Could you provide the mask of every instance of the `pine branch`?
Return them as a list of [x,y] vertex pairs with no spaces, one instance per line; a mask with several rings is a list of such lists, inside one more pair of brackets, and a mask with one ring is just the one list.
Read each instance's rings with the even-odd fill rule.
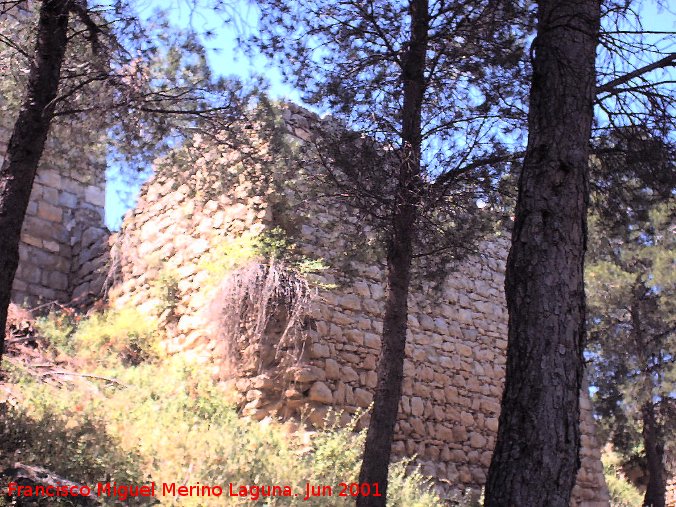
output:
[[526,152],[520,151],[509,154],[503,154],[475,160],[458,169],[445,172],[438,177],[433,183],[433,187],[436,191],[440,191],[444,187],[454,182],[462,175],[472,170],[495,164],[508,162],[517,160],[523,157]]
[[100,26],[92,19],[87,5],[86,0],[78,0],[72,2],[70,6],[71,11],[76,14],[87,29],[89,34],[86,38],[90,42],[93,54],[95,55],[99,55],[101,50],[99,35],[104,33]]
[[597,87],[596,90],[596,94],[605,93],[611,93],[616,91],[618,86],[625,84],[635,78],[643,75],[651,71],[672,66],[676,66],[676,53],[673,53],[653,63],[637,69]]

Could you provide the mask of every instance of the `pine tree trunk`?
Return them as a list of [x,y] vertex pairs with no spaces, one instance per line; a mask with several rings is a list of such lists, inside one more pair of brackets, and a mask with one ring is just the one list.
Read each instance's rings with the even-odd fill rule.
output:
[[4,333],[13,282],[19,259],[19,244],[21,231],[38,165],[41,158],[54,110],[54,100],[57,95],[61,67],[67,43],[67,33],[69,0],[44,0],[40,8],[35,49],[29,76],[26,95],[14,127],[0,172],[0,361],[4,347]]
[[388,264],[388,291],[385,308],[381,353],[377,369],[377,382],[373,408],[369,425],[360,476],[360,483],[377,483],[382,497],[358,497],[357,506],[386,506],[388,465],[390,461],[391,448],[401,395],[407,326],[408,307],[407,302],[409,289],[412,246],[411,232],[406,230],[412,226],[413,217],[408,211],[398,218],[397,231],[390,241],[387,258]]
[[421,111],[425,90],[425,72],[429,23],[428,0],[413,0],[410,5],[411,19],[411,33],[410,42],[403,66],[402,151],[392,223],[387,250],[387,284],[388,290],[383,321],[382,347],[377,369],[377,383],[359,479],[361,483],[378,484],[381,497],[371,496],[357,497],[356,505],[360,507],[382,507],[386,506],[388,469],[390,461],[391,448],[402,388],[408,313],[408,298],[411,275],[412,256],[421,178]]
[[[642,435],[647,461],[648,482],[643,503],[644,507],[664,507],[666,500],[666,484],[665,480],[666,474],[663,458],[664,452],[664,441],[662,435],[662,430],[656,417],[653,399],[654,387],[651,371],[645,371],[643,380],[644,396],[647,401],[641,406],[641,414],[643,425]],[[634,298],[630,308],[630,314],[635,345],[641,359],[641,364],[648,365],[651,359],[647,342],[644,331],[641,303],[647,290],[643,283],[638,282],[634,289]]]
[[666,489],[664,459],[664,442],[661,433],[661,429],[655,415],[655,408],[653,402],[647,402],[642,408],[643,430],[643,438],[647,461],[648,482],[643,503],[644,507],[665,507],[666,499]]
[[595,83],[595,54],[598,38],[600,11],[600,0],[543,0],[539,2],[537,36],[533,44],[533,72],[530,98],[528,146],[520,179],[515,221],[505,283],[509,322],[506,380],[496,445],[489,471],[485,505],[489,507],[568,507],[579,464],[579,395],[582,384],[585,317],[583,266],[586,245],[587,173]]

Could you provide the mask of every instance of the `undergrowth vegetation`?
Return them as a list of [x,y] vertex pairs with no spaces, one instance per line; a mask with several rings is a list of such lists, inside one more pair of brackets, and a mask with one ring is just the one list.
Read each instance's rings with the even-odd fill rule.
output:
[[117,309],[94,314],[84,319],[70,312],[56,312],[38,320],[38,326],[53,352],[73,356],[89,365],[121,363],[132,365],[159,358],[159,336],[156,320],[141,314],[138,310],[131,308]]
[[[200,506],[223,505],[351,505],[355,499],[338,496],[340,482],[356,482],[365,434],[353,432],[354,426],[311,433],[300,431],[293,424],[269,420],[258,422],[240,418],[235,407],[229,404],[227,394],[199,367],[174,358],[161,360],[156,354],[157,334],[151,321],[130,310],[93,315],[79,322],[71,316],[53,315],[38,324],[56,356],[71,355],[78,358],[81,371],[93,376],[61,384],[44,383],[17,363],[12,364],[8,378],[18,401],[0,420],[0,455],[4,455],[6,463],[20,462],[47,468],[64,478],[93,486],[98,482],[115,481],[119,484],[138,485],[155,482],[159,501],[164,505]],[[388,504],[393,506],[420,507],[443,505],[422,476],[403,463],[392,465]],[[243,485],[289,485],[296,497],[229,497],[229,483],[236,489]],[[162,484],[218,486],[224,488],[222,497],[161,496]],[[306,484],[333,486],[333,495],[304,500]],[[134,505],[128,498],[124,505]]]
[[643,495],[623,474],[621,468],[621,457],[616,453],[608,450],[603,453],[602,458],[604,474],[610,497],[610,502],[612,507],[641,507],[643,504]]

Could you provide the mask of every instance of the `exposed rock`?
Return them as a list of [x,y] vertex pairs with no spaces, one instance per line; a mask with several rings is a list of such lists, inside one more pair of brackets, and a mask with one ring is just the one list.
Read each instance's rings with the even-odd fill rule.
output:
[[366,408],[370,405],[373,399],[373,395],[371,391],[366,390],[358,388],[354,390],[354,398],[355,402],[359,407]]
[[324,382],[318,381],[313,384],[310,390],[309,395],[309,399],[315,401],[326,404],[331,404],[333,401],[333,396],[331,390]]

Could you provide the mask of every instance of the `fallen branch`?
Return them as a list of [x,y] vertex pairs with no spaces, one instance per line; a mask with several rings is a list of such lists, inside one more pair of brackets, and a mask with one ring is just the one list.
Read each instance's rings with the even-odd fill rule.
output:
[[[62,486],[69,488],[76,488],[78,492],[83,485],[61,477],[48,469],[36,466],[22,464],[17,462],[13,467],[0,471],[0,477],[5,477],[16,483],[23,485],[36,485],[51,486],[55,488]],[[100,502],[89,496],[73,496],[68,498],[74,505],[95,506],[100,505]]]
[[13,337],[6,339],[6,344],[11,344],[24,342],[33,341],[37,341],[35,336],[23,336],[21,337]]
[[113,378],[100,376],[89,374],[72,372],[64,371],[49,371],[41,374],[41,376],[58,375],[66,375],[102,380],[118,385],[125,388],[129,386],[124,384]]

